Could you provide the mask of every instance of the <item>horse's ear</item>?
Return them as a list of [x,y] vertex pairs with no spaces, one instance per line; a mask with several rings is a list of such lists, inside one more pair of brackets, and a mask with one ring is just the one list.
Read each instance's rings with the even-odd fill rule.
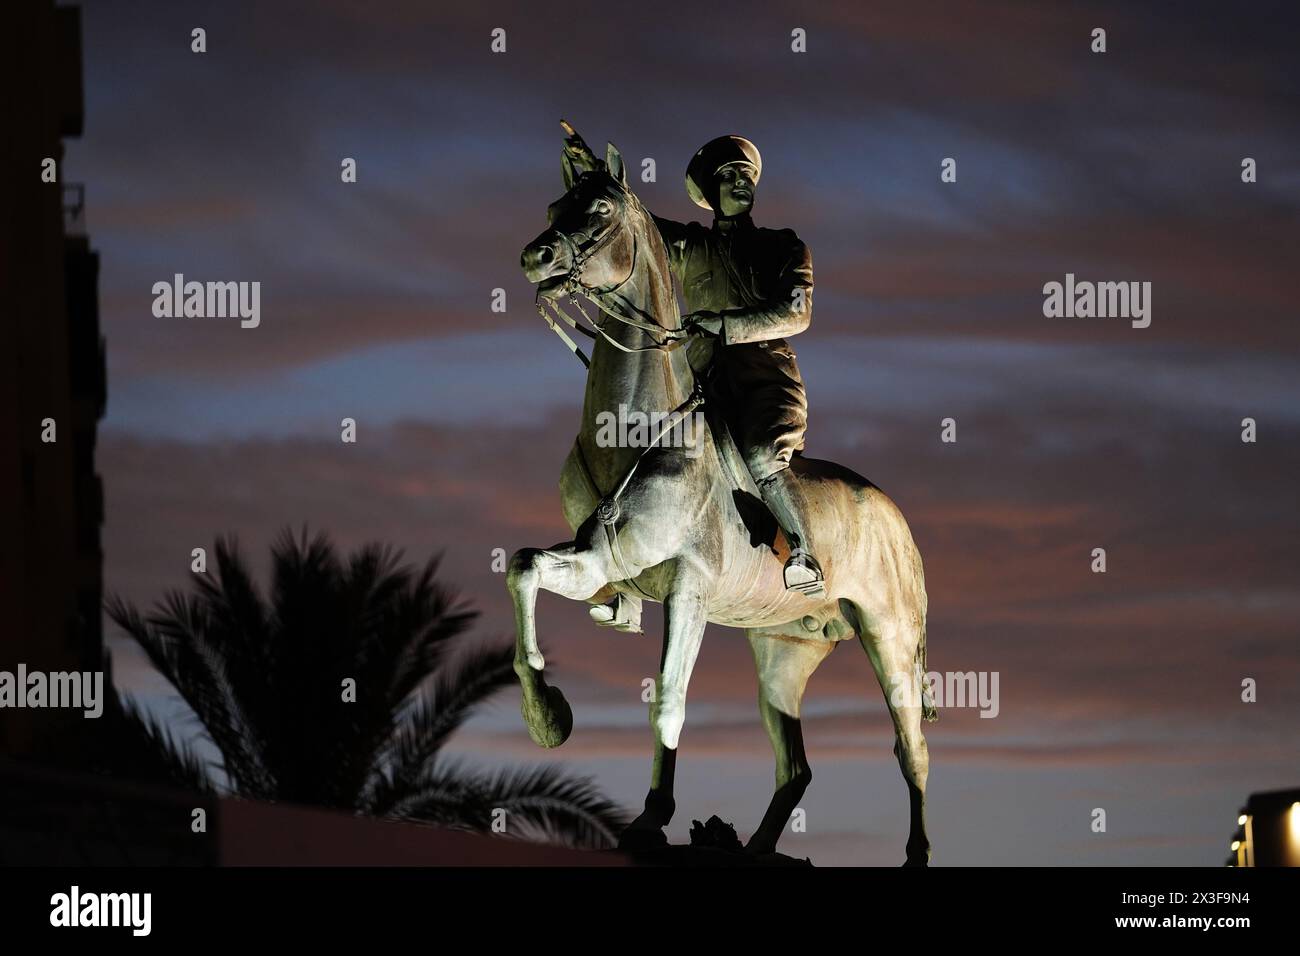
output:
[[566,192],[572,188],[573,184],[577,178],[577,174],[572,159],[566,151],[562,156],[562,172],[564,184]]
[[613,143],[607,143],[606,160],[606,166],[610,175],[623,186],[627,187],[626,171],[621,153]]

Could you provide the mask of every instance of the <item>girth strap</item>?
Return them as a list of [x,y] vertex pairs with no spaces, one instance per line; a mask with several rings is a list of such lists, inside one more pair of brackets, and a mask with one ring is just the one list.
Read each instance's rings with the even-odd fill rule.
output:
[[[604,529],[616,570],[620,576],[619,581],[625,581],[644,597],[653,600],[636,582],[623,557],[615,525],[621,516],[619,500],[645,456],[656,447],[665,434],[682,422],[684,418],[704,403],[705,399],[699,379],[687,400],[662,421],[658,430],[638,456],[622,479],[610,493],[601,497],[594,513],[598,522]],[[599,496],[600,490],[585,458],[580,437],[575,441],[578,461],[588,485]]]

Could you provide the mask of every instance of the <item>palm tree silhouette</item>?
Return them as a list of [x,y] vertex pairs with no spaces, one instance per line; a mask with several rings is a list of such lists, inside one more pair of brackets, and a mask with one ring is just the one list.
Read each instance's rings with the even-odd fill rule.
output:
[[[226,788],[240,796],[260,800],[297,802],[466,829],[490,830],[495,809],[505,810],[508,833],[584,848],[612,846],[627,818],[589,782],[551,766],[486,773],[469,770],[439,755],[446,742],[483,701],[515,682],[512,642],[473,646],[450,653],[478,614],[436,580],[437,556],[418,569],[400,565],[401,552],[370,544],[343,560],[324,533],[308,539],[305,528],[299,540],[287,529],[273,542],[271,583],[267,598],[260,594],[234,540],[216,539],[216,575],[195,574],[193,592],[169,591],[148,618],[116,596],[107,602],[107,614],[136,642],[194,712],[220,756]],[[124,709],[139,739],[158,747],[174,778],[214,787],[189,748],[175,745],[167,731],[127,701]],[[353,702],[344,701],[346,680],[355,680]]]

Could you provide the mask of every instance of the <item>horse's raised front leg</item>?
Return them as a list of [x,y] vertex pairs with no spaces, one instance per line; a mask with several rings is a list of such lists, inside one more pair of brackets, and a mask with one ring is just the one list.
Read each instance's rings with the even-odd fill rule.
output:
[[562,693],[547,684],[542,673],[545,665],[537,639],[535,614],[537,591],[542,588],[574,600],[585,600],[605,585],[609,579],[605,561],[597,551],[579,548],[573,541],[547,549],[522,549],[512,556],[507,572],[507,585],[513,600],[516,623],[516,649],[514,669],[520,681],[522,692],[521,710],[531,738],[539,745],[548,748],[561,746],[572,732],[572,712]]
[[746,632],[754,655],[759,681],[759,706],[761,718],[770,738],[776,760],[774,793],[762,821],[746,845],[747,850],[754,853],[773,853],[786,825],[812,778],[805,752],[800,717],[800,704],[809,677],[835,646],[832,642],[797,637],[764,630],[752,629]]
[[633,821],[620,837],[620,847],[632,849],[665,845],[668,840],[662,829],[670,822],[675,810],[673,787],[678,743],[685,718],[685,702],[688,684],[701,645],[707,619],[707,598],[700,582],[679,580],[675,588],[667,597],[664,604],[665,624],[661,668],[650,709],[650,720],[655,739],[651,784],[642,813]]

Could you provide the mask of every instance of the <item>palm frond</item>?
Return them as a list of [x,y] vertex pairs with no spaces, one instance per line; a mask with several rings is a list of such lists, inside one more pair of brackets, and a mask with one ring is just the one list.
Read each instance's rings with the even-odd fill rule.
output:
[[438,668],[453,640],[467,630],[477,613],[464,605],[454,591],[434,583],[436,560],[427,563],[422,571],[398,565],[402,553],[371,544],[354,555],[345,584],[348,608],[343,614],[350,623],[344,649],[350,672],[369,691],[363,707],[354,707],[349,733],[358,752],[366,754],[365,771],[356,782],[361,790],[382,758],[382,753],[411,694]]
[[391,649],[388,664],[390,669],[388,693],[391,704],[396,707],[401,705],[422,680],[441,666],[455,640],[469,630],[478,615],[453,589],[435,583],[441,556],[434,556],[425,565],[418,575],[413,577],[394,605],[393,631],[398,639]]
[[241,700],[244,696],[228,678],[219,648],[207,639],[207,611],[201,599],[169,591],[149,620],[144,619],[138,610],[114,595],[106,603],[107,614],[140,646],[156,669],[167,679],[203,723],[204,728],[223,755],[225,770],[237,791],[248,797],[274,798],[276,785],[258,750],[261,735],[242,712]]
[[188,744],[176,740],[162,722],[146,711],[128,696],[119,694],[119,711],[113,731],[115,739],[108,744],[109,753],[106,758],[116,771],[134,777],[148,779],[162,779],[175,785],[206,793],[215,792],[205,763]]
[[[454,665],[438,671],[432,690],[417,696],[405,706],[394,722],[394,730],[383,749],[375,769],[384,771],[391,790],[390,800],[399,801],[405,797],[407,789],[418,786],[425,778],[435,758],[450,736],[471,717],[475,710],[500,690],[514,685],[516,678],[512,667],[514,652],[513,644],[504,643],[480,646],[460,656]],[[380,780],[371,779],[366,790],[373,792],[379,789]]]
[[[231,789],[241,796],[335,807],[490,832],[495,810],[505,811],[510,835],[583,846],[609,846],[625,821],[621,810],[603,797],[591,782],[551,767],[486,774],[468,771],[439,757],[446,744],[483,703],[515,682],[512,642],[495,643],[452,654],[478,614],[438,580],[439,555],[419,566],[403,564],[402,551],[371,543],[343,558],[325,533],[309,534],[305,527],[297,534],[286,527],[272,544],[270,581],[263,597],[233,538],[217,538],[213,575],[195,575],[192,593],[168,592],[147,617],[118,597],[106,601],[107,614],[130,636],[188,704],[204,735],[223,756],[220,767]],[[128,711],[135,740],[158,751],[170,774],[191,775],[204,769],[163,727],[132,706]],[[342,700],[341,687],[348,678],[356,681],[356,700]]]
[[531,768],[502,770],[490,775],[471,775],[457,769],[434,772],[407,796],[394,805],[390,815],[402,819],[442,823],[455,818],[463,827],[489,832],[496,811],[503,811],[507,836],[585,849],[608,849],[616,845],[617,835],[629,822],[624,810],[606,798],[589,778],[571,776],[553,764]]

